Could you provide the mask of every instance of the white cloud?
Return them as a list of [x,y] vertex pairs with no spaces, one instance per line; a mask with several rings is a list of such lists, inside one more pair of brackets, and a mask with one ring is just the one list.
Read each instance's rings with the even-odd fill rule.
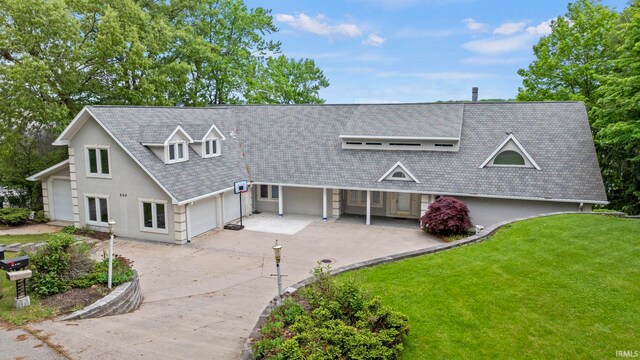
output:
[[437,38],[446,37],[454,35],[456,31],[449,29],[420,29],[412,28],[406,27],[408,28],[402,28],[396,31],[393,36],[397,38]]
[[331,25],[326,22],[326,18],[322,15],[316,15],[315,17],[311,17],[303,13],[296,14],[298,15],[280,14],[275,15],[276,20],[287,24],[293,28],[308,32],[322,36],[331,36],[333,35],[351,37],[356,37],[361,36],[362,32],[356,24],[348,23],[342,23]]
[[525,63],[528,59],[524,57],[516,57],[494,56],[474,56],[463,59],[459,62],[463,64],[480,65],[501,65],[516,64]]
[[506,35],[510,35],[524,31],[524,30],[526,26],[526,22],[524,21],[520,21],[522,22],[505,22],[495,29],[493,31],[494,34]]
[[375,34],[370,34],[363,42],[363,44],[370,46],[374,46],[378,47],[382,45],[385,41],[385,39]]
[[531,26],[526,29],[526,32],[531,35],[538,35],[542,36],[549,35],[552,31],[551,26],[550,26],[553,19],[552,19],[545,21],[535,26]]
[[529,34],[522,34],[514,36],[508,38],[475,40],[467,42],[461,45],[463,48],[476,53],[483,54],[495,54],[504,53],[526,49],[531,46],[531,42],[535,37]]
[[468,18],[463,20],[467,29],[476,32],[485,32],[489,31],[489,26],[488,24],[475,21],[473,18]]

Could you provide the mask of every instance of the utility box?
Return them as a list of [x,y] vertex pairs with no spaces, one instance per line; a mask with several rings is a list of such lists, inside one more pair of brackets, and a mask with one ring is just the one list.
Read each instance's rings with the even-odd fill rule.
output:
[[21,270],[25,268],[29,265],[29,258],[26,256],[15,257],[17,258],[6,259],[0,260],[0,269],[7,271],[7,272],[12,271]]

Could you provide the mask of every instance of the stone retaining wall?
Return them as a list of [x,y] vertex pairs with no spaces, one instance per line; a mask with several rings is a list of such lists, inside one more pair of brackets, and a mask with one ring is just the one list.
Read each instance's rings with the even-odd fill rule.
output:
[[82,309],[61,317],[56,320],[60,321],[75,320],[123,314],[128,313],[138,308],[142,301],[142,296],[137,272],[134,269],[134,275],[132,281],[123,284],[118,286],[110,293],[101,299],[90,305]]
[[[344,266],[331,270],[332,276],[349,271],[375,266],[388,263],[423,255],[435,253],[471,244],[485,240],[495,233],[499,228],[512,223],[524,220],[543,217],[566,214],[576,214],[605,215],[626,218],[631,218],[624,213],[616,212],[607,213],[589,212],[560,212],[556,213],[541,214],[512,220],[499,223],[486,228],[479,234],[471,236],[455,241],[408,252],[388,256],[369,260]],[[249,360],[254,359],[251,347],[256,339],[260,338],[260,329],[265,325],[270,314],[277,306],[280,300],[278,297],[274,297],[263,311],[260,316],[249,337],[245,342],[240,359],[245,360]],[[309,277],[285,289],[283,296],[287,296],[295,292],[309,284],[313,279],[313,277]]]

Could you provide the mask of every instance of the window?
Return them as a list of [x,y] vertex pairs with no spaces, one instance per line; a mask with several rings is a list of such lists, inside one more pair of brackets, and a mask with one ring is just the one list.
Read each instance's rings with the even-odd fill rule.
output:
[[86,198],[86,203],[87,223],[89,224],[103,226],[108,226],[109,217],[108,200],[107,196],[92,195],[88,195]]
[[405,179],[406,177],[406,176],[403,172],[399,171],[397,171],[393,173],[392,178]]
[[220,155],[220,153],[217,139],[209,139],[204,141],[204,157],[211,157]]
[[515,151],[511,150],[507,150],[498,154],[493,161],[493,165],[504,165],[519,166],[523,166],[526,164],[524,159],[522,155]]
[[109,147],[87,147],[87,176],[92,177],[110,177],[110,170],[109,151]]
[[[349,190],[347,197],[347,205],[352,206],[366,206],[367,202],[367,191],[359,190]],[[377,191],[371,191],[371,207],[382,207],[382,193]]]
[[187,160],[187,156],[185,147],[186,147],[184,142],[177,142],[168,145],[168,162],[171,163],[175,162],[179,162]]
[[150,199],[141,199],[141,230],[167,233],[166,218],[166,202]]
[[389,145],[392,146],[404,146],[419,147],[423,144],[419,143],[406,143],[390,142]]
[[276,185],[260,185],[259,194],[259,198],[260,200],[269,201],[275,201],[279,199],[279,187]]
[[454,144],[438,143],[437,144],[436,142],[435,147],[453,147],[454,145]]
[[362,142],[346,141],[346,144],[349,145],[362,145]]

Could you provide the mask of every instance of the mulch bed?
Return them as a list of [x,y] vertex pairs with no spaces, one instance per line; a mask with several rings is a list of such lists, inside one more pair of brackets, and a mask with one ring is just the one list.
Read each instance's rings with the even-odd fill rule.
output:
[[81,309],[91,304],[100,299],[111,291],[106,286],[100,285],[95,285],[88,288],[73,288],[64,293],[52,295],[46,298],[42,299],[41,303],[44,305],[56,308],[62,314]]

